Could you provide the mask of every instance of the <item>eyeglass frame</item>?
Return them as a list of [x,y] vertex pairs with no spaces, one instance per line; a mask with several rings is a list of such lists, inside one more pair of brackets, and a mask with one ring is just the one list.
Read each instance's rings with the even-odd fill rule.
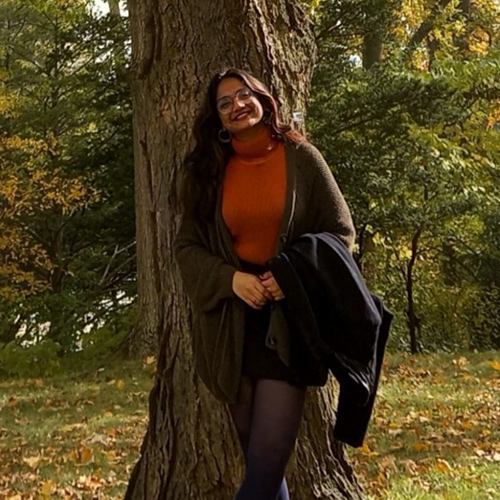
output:
[[[255,94],[249,87],[244,86],[238,90],[233,97],[225,96],[219,99],[216,104],[217,111],[224,115],[230,114],[234,106],[234,101],[236,98],[240,102],[248,102]],[[230,100],[231,106],[229,107],[227,112],[224,112],[219,109],[219,102],[220,102],[226,99]],[[242,99],[238,95],[243,91],[248,91],[249,93],[248,98]]]

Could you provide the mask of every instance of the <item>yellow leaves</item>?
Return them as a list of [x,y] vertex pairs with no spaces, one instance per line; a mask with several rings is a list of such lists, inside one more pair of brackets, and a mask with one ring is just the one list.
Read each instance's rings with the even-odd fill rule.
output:
[[10,397],[7,403],[7,407],[8,406],[12,408],[16,406],[18,406],[17,405],[19,401],[16,397],[12,396],[13,397]]
[[65,426],[60,427],[60,430],[65,433],[67,433],[71,432],[75,430],[81,429],[85,427],[85,424],[81,423],[77,422],[79,423],[68,424],[64,425]]
[[107,428],[106,433],[107,435],[112,438],[116,437],[117,432],[116,429],[112,428],[108,429]]
[[467,366],[469,362],[467,358],[463,356],[462,356],[457,359],[453,359],[452,362],[454,365],[461,369],[463,369]]
[[487,126],[486,124],[487,129],[492,129],[495,125],[496,123],[500,122],[500,106],[497,106],[491,113],[487,120]]
[[109,450],[104,452],[104,456],[105,456],[108,463],[113,463],[117,461],[117,454],[115,450]]
[[467,430],[473,429],[477,424],[477,421],[461,421],[459,424],[462,429]]
[[148,371],[152,373],[156,372],[157,367],[156,363],[157,361],[155,356],[147,356],[143,361],[143,368]]
[[429,449],[429,445],[425,443],[420,442],[416,442],[412,447],[413,450],[417,452],[425,451]]
[[43,482],[41,486],[40,493],[44,496],[50,496],[54,494],[56,492],[57,488],[57,484],[52,480],[48,480]]
[[491,361],[490,365],[494,370],[499,371],[500,371],[500,361],[496,360],[492,360],[494,361]]
[[78,449],[72,450],[69,455],[69,459],[74,462],[75,462],[79,465],[87,465],[92,462],[94,457],[92,449],[85,445],[83,445]]
[[474,30],[469,37],[469,50],[472,52],[483,55],[488,53],[490,46],[490,37],[487,32],[480,27],[481,26],[476,26]]
[[[89,184],[86,178],[70,177],[60,168],[55,167],[49,153],[56,146],[54,137],[43,141],[14,136],[0,136],[0,155],[2,159],[2,168],[0,172],[0,198],[3,202],[0,208],[0,253],[2,257],[0,264],[0,298],[10,301],[20,300],[50,287],[50,280],[44,278],[53,271],[54,264],[46,249],[42,247],[26,221],[29,217],[49,211],[59,216],[61,226],[67,215],[82,209],[90,203],[100,199],[97,190]],[[34,268],[45,271],[35,274]]]
[[80,462],[83,466],[91,462],[93,458],[93,453],[92,449],[86,446],[83,446],[80,451]]
[[145,358],[145,364],[149,366],[150,365],[152,365],[156,363],[156,359],[155,356],[149,356]]
[[36,470],[40,464],[42,459],[42,455],[36,455],[38,456],[27,457],[23,458],[23,462],[31,468],[31,469]]
[[436,462],[436,468],[441,471],[441,472],[446,473],[452,472],[453,469],[452,468],[448,461],[444,460],[445,459],[438,458]]
[[123,390],[125,386],[125,382],[121,379],[117,380],[115,385],[118,390]]
[[412,476],[418,475],[420,471],[420,467],[415,461],[410,459],[406,459],[401,462],[405,468],[408,474]]
[[374,451],[369,447],[367,443],[366,443],[358,449],[360,452],[365,455],[370,456],[378,455],[378,453]]
[[22,138],[16,135],[6,136],[5,135],[1,137],[0,144],[0,152],[4,154],[8,153],[21,152],[31,155],[37,155],[47,150],[45,143],[41,140],[34,139],[30,138]]

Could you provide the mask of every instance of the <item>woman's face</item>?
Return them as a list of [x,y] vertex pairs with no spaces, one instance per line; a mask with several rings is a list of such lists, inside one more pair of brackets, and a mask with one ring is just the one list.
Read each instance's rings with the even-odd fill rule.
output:
[[237,135],[242,132],[247,131],[256,125],[262,120],[263,114],[263,108],[261,103],[253,93],[243,82],[236,78],[230,77],[223,79],[219,84],[217,90],[217,108],[220,119],[224,127],[233,134]]

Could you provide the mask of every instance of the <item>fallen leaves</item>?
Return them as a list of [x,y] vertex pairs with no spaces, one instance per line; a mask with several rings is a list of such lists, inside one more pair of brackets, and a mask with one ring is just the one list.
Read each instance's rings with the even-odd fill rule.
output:
[[49,496],[55,493],[57,488],[57,484],[52,480],[49,480],[45,481],[41,484],[40,493],[45,496]]
[[18,405],[19,399],[13,396],[11,397],[10,397],[7,403],[7,406],[11,408],[12,408]]
[[378,455],[378,453],[374,451],[369,447],[367,443],[364,443],[359,449],[360,452],[365,455],[369,456]]
[[115,385],[117,389],[122,390],[125,388],[125,383],[124,381],[120,379],[121,380],[117,380]]
[[28,465],[31,469],[37,469],[40,464],[42,457],[41,455],[39,455],[35,456],[27,457],[23,458],[23,462]]
[[[7,452],[10,486],[0,478],[0,498],[8,500],[70,500],[98,498],[103,500],[116,497],[116,487],[125,488],[130,468],[136,459],[147,420],[147,400],[151,379],[145,367],[154,367],[156,359],[142,360],[133,377],[126,377],[123,371],[102,370],[88,381],[61,380],[64,384],[46,380],[43,385],[35,380],[9,383],[3,401],[10,419],[3,421],[0,430],[0,452]],[[423,491],[434,489],[436,480],[443,484],[459,480],[484,489],[481,474],[484,466],[497,467],[500,461],[499,427],[500,421],[500,403],[497,398],[500,380],[491,360],[483,358],[480,365],[467,357],[455,356],[456,363],[436,357],[432,364],[425,358],[405,359],[403,364],[388,366],[376,403],[365,446],[350,452],[355,468],[373,499],[392,498],[386,492],[401,478],[412,481]],[[35,431],[40,433],[39,441],[33,442]],[[455,498],[443,492],[442,500]],[[42,490],[52,492],[45,495]]]
[[[383,389],[377,397],[368,438],[370,446],[362,447],[352,454],[356,471],[361,471],[365,489],[375,498],[391,498],[392,479],[397,476],[411,478],[417,491],[428,491],[441,488],[443,498],[461,499],[466,497],[449,495],[445,488],[452,487],[457,478],[464,482],[481,482],[481,475],[467,472],[472,465],[477,465],[479,471],[489,464],[497,464],[500,460],[500,402],[498,398],[500,379],[490,370],[500,371],[500,363],[495,360],[484,360],[485,355],[449,357],[447,362],[438,355],[431,364],[431,356],[416,356],[412,358],[398,355],[393,365],[384,367],[385,380],[382,384]],[[373,448],[379,453],[375,458],[371,452]],[[443,475],[437,484],[436,474]],[[494,498],[484,494],[485,499]]]
[[494,370],[499,371],[500,371],[500,361],[498,360],[494,360],[490,362],[490,365]]
[[79,458],[80,464],[85,465],[89,464],[92,461],[93,457],[93,453],[92,449],[86,446],[84,446],[80,449],[79,454]]
[[438,458],[436,462],[436,468],[442,472],[444,473],[448,473],[453,471],[452,467],[451,466],[448,461],[444,460],[445,459]]

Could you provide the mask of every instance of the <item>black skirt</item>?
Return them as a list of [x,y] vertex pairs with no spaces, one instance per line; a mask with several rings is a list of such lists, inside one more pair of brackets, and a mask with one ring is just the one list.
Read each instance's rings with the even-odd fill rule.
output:
[[[286,314],[290,335],[291,361],[290,366],[285,365],[280,358],[277,351],[267,347],[265,341],[268,330],[271,311],[271,304],[267,303],[262,309],[258,310],[246,305],[245,312],[245,335],[243,359],[243,374],[255,378],[262,378],[286,381],[296,386],[322,386],[326,383],[328,371],[317,359],[313,358],[301,337]],[[240,260],[244,272],[259,275],[269,270],[264,266],[246,261]],[[280,305],[286,309],[286,297]]]

